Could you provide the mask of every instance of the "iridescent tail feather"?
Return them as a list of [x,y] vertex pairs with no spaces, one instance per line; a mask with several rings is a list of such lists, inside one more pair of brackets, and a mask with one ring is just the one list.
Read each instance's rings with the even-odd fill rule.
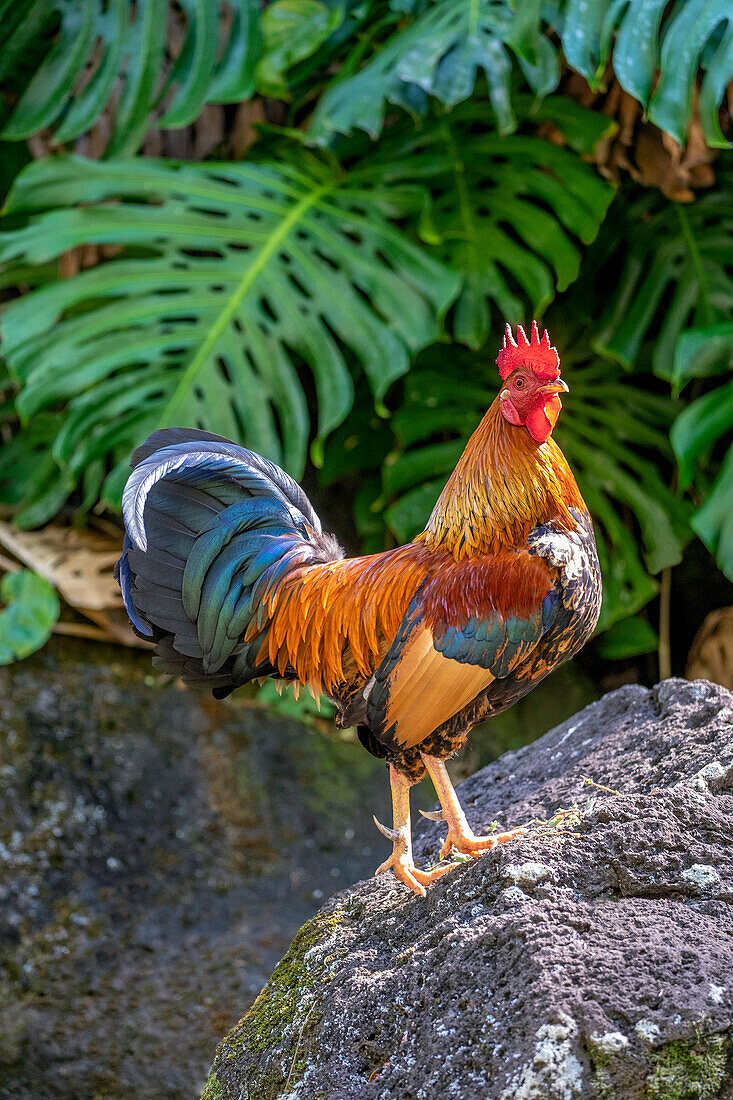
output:
[[156,431],[133,455],[133,471],[122,497],[126,536],[118,573],[126,608],[138,633],[158,643],[156,665],[189,681],[205,679],[218,695],[226,694],[244,681],[277,671],[259,656],[264,638],[258,629],[250,630],[247,645],[241,640],[254,623],[261,628],[266,594],[290,572],[312,564],[336,561],[344,556],[335,539],[323,534],[319,518],[299,485],[273,463],[216,435],[188,429]]

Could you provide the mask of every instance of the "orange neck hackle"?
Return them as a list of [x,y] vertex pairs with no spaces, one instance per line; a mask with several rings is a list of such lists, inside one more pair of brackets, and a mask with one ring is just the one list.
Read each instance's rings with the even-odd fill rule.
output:
[[459,560],[524,544],[531,526],[553,520],[566,530],[576,525],[568,508],[575,507],[584,513],[586,509],[574,478],[560,449],[551,438],[540,444],[523,427],[510,424],[502,414],[500,397],[497,397],[469,441],[440,497],[420,538],[432,550],[446,550]]

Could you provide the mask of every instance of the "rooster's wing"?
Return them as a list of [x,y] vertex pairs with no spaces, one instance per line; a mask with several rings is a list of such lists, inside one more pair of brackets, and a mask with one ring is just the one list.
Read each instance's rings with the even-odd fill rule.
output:
[[[488,607],[469,616],[444,607],[438,616],[430,605],[424,589],[417,593],[406,612],[397,635],[366,690],[366,722],[376,738],[390,748],[417,746],[435,730],[465,707],[494,680],[508,676],[531,653],[554,622],[561,596],[551,568],[543,564],[544,589],[532,608],[513,614]],[[535,557],[531,563],[535,574],[537,561]]]

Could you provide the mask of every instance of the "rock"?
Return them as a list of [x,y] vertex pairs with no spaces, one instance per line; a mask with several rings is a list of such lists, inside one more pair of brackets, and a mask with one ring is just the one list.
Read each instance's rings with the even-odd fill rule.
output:
[[[451,1100],[729,1100],[733,1095],[733,845],[733,695],[709,682],[669,680],[650,690],[630,685],[611,693],[521,751],[508,753],[463,784],[459,791],[473,828],[510,827],[575,806],[573,836],[552,834],[514,842],[456,868],[419,899],[387,874],[338,893],[302,928],[252,1008],[220,1044],[204,1095],[205,1100]],[[416,842],[417,859],[428,865],[438,854],[444,826],[428,824]],[[584,783],[584,776],[618,794]]]
[[[201,1090],[217,1041],[259,989],[297,929],[325,895],[375,868],[382,842],[371,822],[371,812],[388,813],[388,792],[383,765],[357,746],[324,737],[260,707],[218,704],[151,673],[149,655],[55,641],[42,653],[20,664],[0,668],[0,1096],[5,1100],[188,1100]],[[345,833],[345,823],[358,832],[360,843]]]

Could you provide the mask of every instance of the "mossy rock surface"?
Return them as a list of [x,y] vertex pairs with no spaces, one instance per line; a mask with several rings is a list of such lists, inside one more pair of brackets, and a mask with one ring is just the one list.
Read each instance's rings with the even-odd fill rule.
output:
[[[387,874],[343,891],[302,928],[253,1007],[219,1045],[209,1086],[221,1100],[600,1100],[732,1100],[733,1084],[733,695],[707,682],[668,681],[651,690],[630,686],[611,693],[524,749],[508,753],[458,788],[469,818],[478,831],[496,819],[507,828],[577,805],[577,816],[570,832],[516,841],[452,870],[419,899]],[[418,863],[435,861],[445,826],[426,823],[415,846]]]

